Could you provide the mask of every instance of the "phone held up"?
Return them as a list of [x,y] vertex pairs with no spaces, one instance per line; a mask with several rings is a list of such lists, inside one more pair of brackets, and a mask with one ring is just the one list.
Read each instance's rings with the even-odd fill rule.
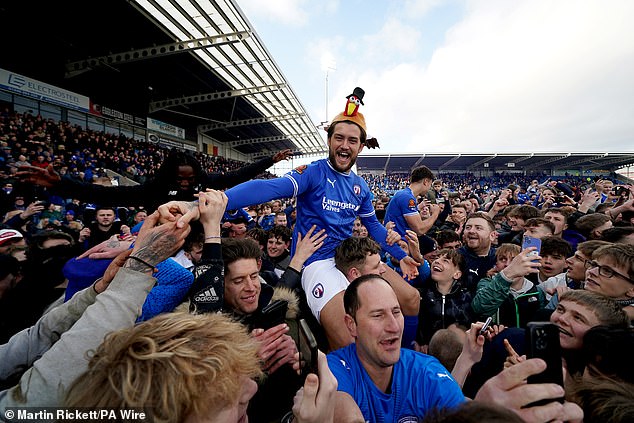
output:
[[309,373],[318,374],[318,350],[316,338],[314,336],[307,323],[304,319],[299,319],[299,347],[301,376],[304,380]]
[[[547,368],[542,373],[528,377],[528,383],[554,383],[563,387],[563,379],[561,350],[559,338],[559,330],[557,326],[548,322],[528,322],[525,333],[526,339],[526,344],[527,358],[540,358],[546,362]],[[542,400],[527,405],[527,407],[547,404],[554,400]],[[557,401],[563,402],[563,398],[558,398]]]
[[530,247],[536,247],[536,250],[531,251],[528,255],[529,256],[537,256],[540,254],[541,246],[541,239],[525,235],[524,234],[523,239],[522,246],[522,250],[523,250]]
[[261,328],[266,330],[278,325],[284,323],[288,307],[288,302],[284,300],[276,300],[268,305],[262,309],[260,318],[256,321],[254,327]]

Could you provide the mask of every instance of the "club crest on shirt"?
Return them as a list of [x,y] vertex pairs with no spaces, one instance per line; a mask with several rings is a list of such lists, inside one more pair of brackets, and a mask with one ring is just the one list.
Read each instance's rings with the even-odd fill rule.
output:
[[408,203],[408,207],[411,208],[416,206],[415,200],[414,199],[410,199]]
[[323,296],[324,292],[324,288],[322,284],[320,283],[319,283],[313,288],[312,293],[315,298],[320,298]]
[[295,171],[296,172],[301,175],[306,169],[309,166],[305,165],[300,165],[302,166],[299,166],[294,169]]
[[361,192],[361,186],[357,184],[353,185],[353,191],[355,195],[359,196]]
[[398,421],[398,423],[418,423],[419,421],[419,419],[415,416],[407,416],[400,418]]

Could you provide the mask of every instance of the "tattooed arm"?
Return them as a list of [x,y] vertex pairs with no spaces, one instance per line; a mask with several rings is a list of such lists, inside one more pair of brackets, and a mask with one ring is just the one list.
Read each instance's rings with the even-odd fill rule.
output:
[[140,260],[128,259],[123,267],[146,273],[153,270],[150,266],[154,266],[170,257],[174,253],[179,250],[190,230],[189,224],[177,229],[176,222],[169,222],[159,225],[159,214],[157,210],[154,213],[147,217],[136,240],[135,245],[129,257],[136,257]]

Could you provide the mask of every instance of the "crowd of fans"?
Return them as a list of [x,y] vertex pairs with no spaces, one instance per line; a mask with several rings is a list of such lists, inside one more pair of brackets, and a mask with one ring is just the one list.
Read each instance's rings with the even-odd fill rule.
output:
[[[156,175],[158,169],[167,156],[169,149],[150,142],[132,139],[125,136],[83,129],[79,126],[27,114],[11,113],[6,108],[0,115],[0,139],[2,150],[0,154],[0,169],[7,173],[12,171],[8,166],[32,165],[44,168],[51,164],[59,173],[82,181],[91,182],[105,175],[104,169],[112,170],[137,182],[142,183]],[[235,160],[194,151],[193,156],[207,172],[229,172],[240,168],[245,163]],[[274,176],[267,172],[266,178]]]
[[[428,169],[412,174],[362,175],[374,195],[374,214],[387,229],[387,238],[417,263],[416,278],[404,266],[404,262],[382,248],[386,240],[372,239],[370,222],[362,216],[346,232],[352,235],[336,246],[331,266],[341,273],[340,320],[330,326],[332,302],[315,310],[314,301],[323,297],[324,286],[305,292],[302,277],[305,268],[333,234],[314,226],[297,234],[300,207],[295,198],[277,198],[269,202],[229,209],[235,196],[221,192],[242,181],[211,178],[243,169],[244,163],[197,153],[177,153],[149,143],[87,130],[64,123],[6,111],[0,115],[0,166],[2,188],[0,211],[0,410],[12,406],[62,406],[86,408],[144,408],[152,414],[151,421],[246,421],[332,422],[337,401],[352,401],[350,410],[373,408],[366,403],[388,404],[405,385],[427,401],[427,421],[450,421],[454,417],[480,419],[489,413],[503,421],[543,421],[584,418],[589,422],[634,420],[634,374],[627,355],[633,345],[634,295],[634,187],[606,179],[498,174],[486,178],[468,174],[432,174]],[[530,321],[550,321],[558,327],[567,377],[563,387],[548,385],[520,389],[526,377],[544,370],[542,362],[527,359],[524,331]],[[347,376],[355,353],[388,362],[395,348],[402,353],[384,387],[377,385],[358,396],[336,397],[337,391],[355,390]],[[299,359],[300,319],[310,327],[319,344],[318,374],[305,375],[306,360]],[[139,182],[157,200],[152,203],[122,187],[111,187],[103,169],[113,170]],[[164,195],[151,181],[173,177],[174,188]],[[416,199],[399,212],[401,190]],[[565,397],[565,401],[530,407],[535,400]],[[369,417],[351,413],[345,421],[365,421]],[[246,179],[268,177],[255,169]],[[492,317],[491,327],[481,331],[486,318]],[[381,327],[379,335],[366,328]]]

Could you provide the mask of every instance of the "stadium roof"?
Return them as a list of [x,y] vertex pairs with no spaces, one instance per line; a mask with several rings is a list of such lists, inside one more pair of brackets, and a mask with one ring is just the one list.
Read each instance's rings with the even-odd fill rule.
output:
[[541,172],[568,171],[595,171],[604,170],[613,171],[626,166],[634,166],[634,153],[598,153],[508,153],[460,154],[456,153],[446,154],[441,153],[425,154],[383,154],[361,155],[357,158],[357,168],[359,173],[364,173],[380,171],[387,173],[408,172],[416,166],[424,165],[437,172],[453,172],[457,171],[476,173],[486,171],[502,172],[507,171]]
[[148,116],[186,129],[187,138],[195,141],[196,130],[201,130],[214,139],[253,157],[288,148],[307,154],[322,153],[326,148],[324,141],[272,57],[235,1],[229,0],[110,0],[106,2],[67,0],[62,2],[23,0],[15,2],[4,2],[0,8],[0,34],[4,41],[0,67],[89,97],[93,102],[140,117]]

